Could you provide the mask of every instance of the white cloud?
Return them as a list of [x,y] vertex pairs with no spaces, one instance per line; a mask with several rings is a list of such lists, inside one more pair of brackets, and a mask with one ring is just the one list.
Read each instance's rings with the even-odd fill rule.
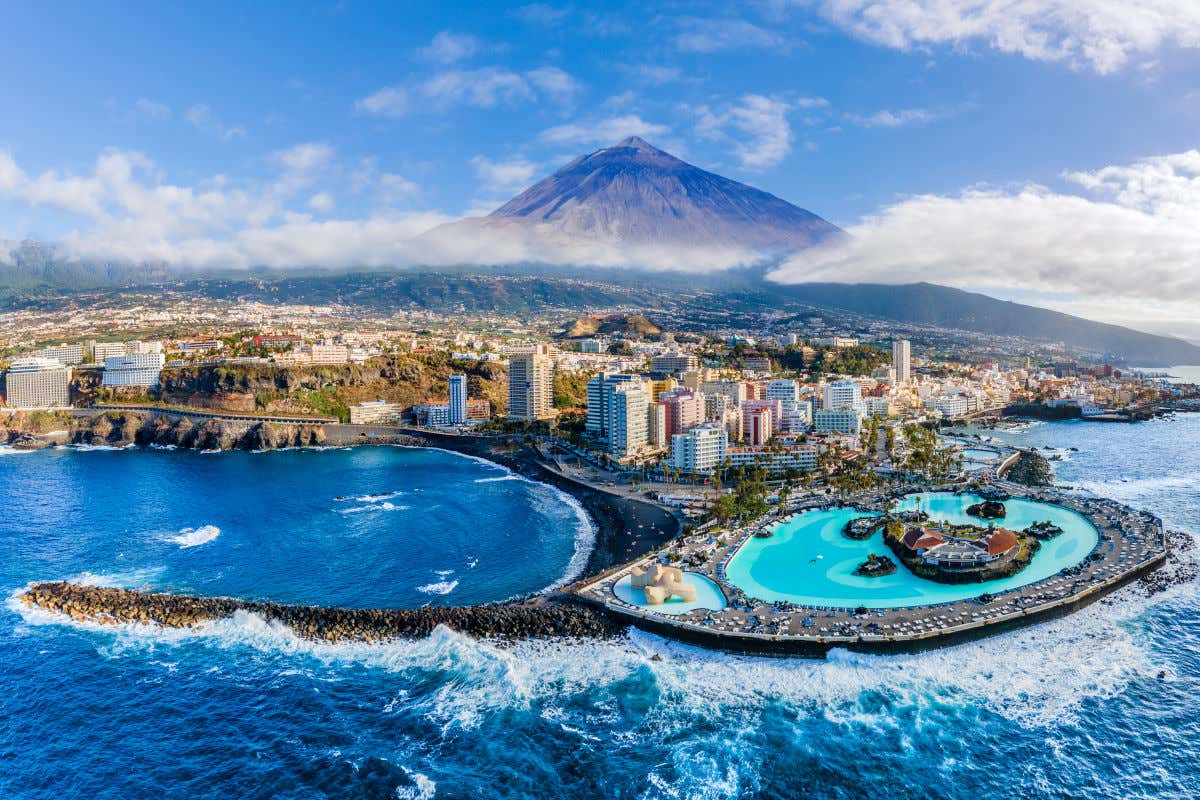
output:
[[402,87],[391,86],[383,88],[357,101],[355,105],[357,110],[365,113],[389,117],[401,117],[408,113],[410,107],[408,90]]
[[559,68],[551,66],[544,66],[525,73],[527,80],[536,88],[547,95],[562,98],[569,98],[581,89],[581,85],[570,75]]
[[317,168],[330,162],[334,156],[334,148],[329,144],[320,142],[301,143],[290,148],[274,152],[272,159],[293,171],[304,172]]
[[433,230],[414,241],[410,255],[419,263],[433,266],[471,264],[496,265],[528,263],[532,262],[574,266],[623,267],[688,272],[704,272],[757,263],[759,256],[748,250],[732,247],[691,247],[677,244],[641,244],[618,241],[610,237],[565,232],[555,226],[531,224],[504,218],[465,219],[460,224]]
[[751,94],[745,96],[736,104],[717,110],[702,106],[696,109],[696,131],[699,138],[711,140],[733,140],[735,153],[744,169],[761,169],[774,166],[783,161],[791,151],[792,131],[787,117],[794,104],[782,100]]
[[635,114],[629,114],[584,122],[568,123],[543,130],[539,136],[543,141],[554,144],[577,145],[612,144],[622,139],[635,135],[648,139],[665,135],[670,131],[667,126],[646,121]]
[[[57,243],[59,252],[69,258],[159,263],[198,268],[402,266],[468,264],[498,265],[533,261],[556,264],[691,270],[719,269],[753,262],[754,254],[734,248],[682,248],[676,245],[631,245],[609,239],[496,220],[473,220],[460,227],[431,231],[455,218],[435,211],[373,211],[356,218],[315,219],[312,212],[327,215],[334,211],[333,190],[312,188],[304,177],[328,162],[329,153],[319,146],[303,145],[272,155],[282,172],[279,178],[265,183],[241,182],[218,175],[193,187],[166,183],[154,163],[140,153],[105,151],[89,174],[77,176],[50,171],[30,176],[8,152],[0,151],[0,199],[67,210],[86,220]],[[514,179],[524,168],[521,164],[477,163],[485,174]],[[382,173],[370,185],[405,190],[416,188],[399,176]],[[358,169],[346,179],[358,181]]]
[[582,87],[573,77],[557,67],[545,66],[521,73],[498,67],[490,66],[472,70],[445,70],[410,85],[385,87],[357,101],[354,107],[361,112],[390,117],[400,117],[416,111],[443,111],[460,106],[483,108],[514,105],[545,99],[561,101],[570,99]]
[[505,161],[493,161],[483,156],[476,156],[470,160],[477,175],[486,190],[490,192],[511,193],[527,187],[538,172],[538,166],[523,157],[519,157]]
[[311,197],[307,202],[307,206],[315,211],[323,213],[327,213],[333,209],[334,205],[334,201],[332,195],[327,192],[319,192]]
[[226,142],[245,137],[247,132],[244,127],[238,125],[228,126],[215,117],[210,107],[205,104],[197,104],[188,108],[184,115],[185,119],[197,129],[210,134],[221,140]]
[[794,5],[816,8],[825,19],[865,41],[906,51],[941,44],[963,49],[979,42],[993,49],[1039,61],[1060,62],[1106,74],[1121,69],[1132,59],[1148,59],[1161,48],[1172,45],[1190,48],[1200,47],[1200,4],[1192,0],[798,0]]
[[637,65],[622,65],[622,70],[637,80],[651,86],[661,86],[682,80],[684,76],[682,71],[679,67],[655,64],[639,64]]
[[512,13],[519,19],[527,23],[551,26],[561,23],[569,14],[569,9],[553,6],[543,3],[533,3],[518,7]]
[[780,50],[789,49],[788,40],[779,34],[762,28],[744,20],[733,18],[708,18],[686,17],[677,21],[680,29],[674,40],[676,48],[684,52],[711,53],[746,48]]
[[772,276],[784,282],[823,281],[931,282],[968,288],[1059,292],[1073,298],[1101,298],[1126,302],[1200,300],[1200,151],[1190,151],[1087,172],[1065,173],[1067,180],[1083,189],[1083,195],[1059,193],[1034,184],[1011,190],[979,186],[951,196],[923,195],[906,199],[848,229],[850,237],[844,245],[795,255]]
[[398,174],[392,173],[383,173],[379,175],[378,182],[381,191],[386,195],[393,198],[401,196],[417,194],[420,190],[419,186],[414,182]]
[[165,120],[170,118],[172,113],[170,107],[164,104],[153,101],[146,98],[140,98],[135,103],[135,110],[140,114],[146,117],[157,120]]
[[460,34],[447,30],[443,30],[436,34],[427,46],[419,49],[417,53],[420,58],[437,63],[446,64],[454,63],[471,58],[481,50],[481,41],[476,37],[469,34]]
[[914,125],[926,124],[943,118],[945,114],[922,108],[907,108],[909,109],[883,110],[865,114],[855,113],[845,113],[844,118],[851,123],[862,127],[873,128],[877,127],[892,128]]

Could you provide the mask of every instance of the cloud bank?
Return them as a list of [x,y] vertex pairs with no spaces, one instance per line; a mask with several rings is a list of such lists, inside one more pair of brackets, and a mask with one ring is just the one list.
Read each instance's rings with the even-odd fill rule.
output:
[[1200,298],[1200,151],[1194,150],[1086,172],[1065,172],[1062,177],[1081,194],[1058,192],[1033,184],[1016,188],[974,187],[953,195],[920,195],[903,200],[847,229],[850,237],[844,245],[796,254],[770,276],[779,282],[842,281],[897,283],[924,281],[966,288],[1060,292],[1083,296],[1168,301]]
[[1103,74],[1115,72],[1131,62],[1144,62],[1165,46],[1200,48],[1200,4],[1192,0],[795,0],[787,4],[817,11],[827,21],[858,38],[879,45],[908,51],[939,45],[963,49],[978,45],[1044,62],[1058,62]]
[[[399,175],[381,172],[371,159],[346,162],[331,144],[308,141],[266,156],[269,178],[241,182],[217,174],[189,186],[168,182],[152,159],[136,151],[106,150],[87,173],[28,172],[7,152],[0,149],[0,199],[67,212],[81,221],[58,242],[61,253],[84,260],[148,262],[196,268],[499,265],[524,262],[707,271],[757,263],[757,254],[736,248],[692,250],[672,243],[649,245],[561,232],[551,227],[484,219],[443,228],[458,217],[435,210],[397,210],[390,201],[419,197],[419,188]],[[1086,171],[1062,172],[1062,190],[1034,184],[1011,187],[976,186],[948,195],[919,195],[903,199],[848,228],[849,238],[841,245],[800,252],[787,260],[770,275],[779,282],[826,281],[904,283],[918,281],[1005,293],[1021,290],[1083,302],[1118,302],[1162,308],[1177,316],[1195,316],[1177,305],[1200,298],[1200,149]],[[482,184],[500,193],[534,179],[538,166],[521,158],[498,162],[479,156],[471,162]],[[368,211],[354,216],[341,210],[354,195],[369,198]],[[576,137],[564,131],[546,138],[566,143]],[[749,98],[737,108],[764,111]]]

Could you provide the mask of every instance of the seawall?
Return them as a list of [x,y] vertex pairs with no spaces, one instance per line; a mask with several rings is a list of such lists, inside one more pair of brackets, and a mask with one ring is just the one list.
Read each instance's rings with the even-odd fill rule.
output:
[[461,607],[426,607],[415,609],[363,609],[299,606],[225,598],[209,598],[84,585],[66,582],[49,582],[32,585],[19,596],[21,602],[31,607],[64,615],[74,620],[105,624],[149,624],[172,628],[192,628],[244,612],[287,625],[300,637],[314,641],[337,642],[357,641],[370,642],[427,637],[440,625],[471,636],[496,641],[515,641],[530,638],[607,638],[619,635],[626,626],[604,610],[560,599],[535,599],[523,602]]

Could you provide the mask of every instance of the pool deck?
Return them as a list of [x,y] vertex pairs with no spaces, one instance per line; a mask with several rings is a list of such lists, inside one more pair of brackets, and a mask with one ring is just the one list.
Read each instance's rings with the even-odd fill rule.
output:
[[[787,602],[768,603],[749,597],[725,579],[725,565],[758,529],[775,526],[799,512],[847,506],[883,511],[897,495],[923,491],[970,491],[959,485],[911,487],[899,492],[881,492],[859,495],[848,505],[824,496],[799,498],[790,503],[787,515],[772,514],[720,537],[709,525],[676,540],[670,547],[568,588],[571,593],[587,603],[598,605],[640,627],[666,636],[721,649],[746,652],[819,656],[836,647],[862,651],[892,652],[929,649],[963,642],[1063,615],[1083,607],[1164,564],[1168,553],[1167,537],[1160,519],[1110,500],[1070,495],[1052,488],[1034,489],[1003,481],[990,484],[1015,496],[1070,508],[1085,517],[1099,532],[1098,544],[1079,565],[1023,587],[993,594],[990,603],[975,598],[931,605],[876,609],[857,614],[853,608],[803,606]],[[700,609],[670,616],[618,600],[611,587],[635,566],[666,560],[668,551],[682,556],[670,564],[712,578],[724,592],[729,605],[719,612]]]

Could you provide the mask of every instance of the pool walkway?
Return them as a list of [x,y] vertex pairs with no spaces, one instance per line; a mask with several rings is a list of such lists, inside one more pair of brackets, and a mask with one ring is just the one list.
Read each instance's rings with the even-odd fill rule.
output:
[[[834,647],[879,651],[933,648],[977,638],[996,631],[1060,616],[1086,605],[1163,564],[1169,549],[1161,519],[1110,500],[1066,494],[1053,488],[1033,489],[998,479],[989,485],[1016,497],[1062,506],[1083,515],[1099,532],[1097,545],[1082,562],[1047,578],[1005,592],[939,604],[877,609],[809,606],[785,602],[768,603],[750,597],[726,580],[725,567],[740,547],[759,530],[773,527],[798,513],[849,505],[825,496],[812,495],[792,500],[785,514],[774,513],[732,532],[722,532],[712,525],[703,526],[656,553],[570,587],[571,593],[588,603],[599,605],[635,624],[661,634],[719,648],[755,652],[789,652],[818,655]],[[719,611],[701,609],[670,615],[624,602],[613,593],[613,586],[634,567],[658,561],[709,577],[722,589],[729,604]],[[866,510],[884,511],[899,497],[916,492],[964,491],[963,485],[923,486],[857,496],[852,506]]]

